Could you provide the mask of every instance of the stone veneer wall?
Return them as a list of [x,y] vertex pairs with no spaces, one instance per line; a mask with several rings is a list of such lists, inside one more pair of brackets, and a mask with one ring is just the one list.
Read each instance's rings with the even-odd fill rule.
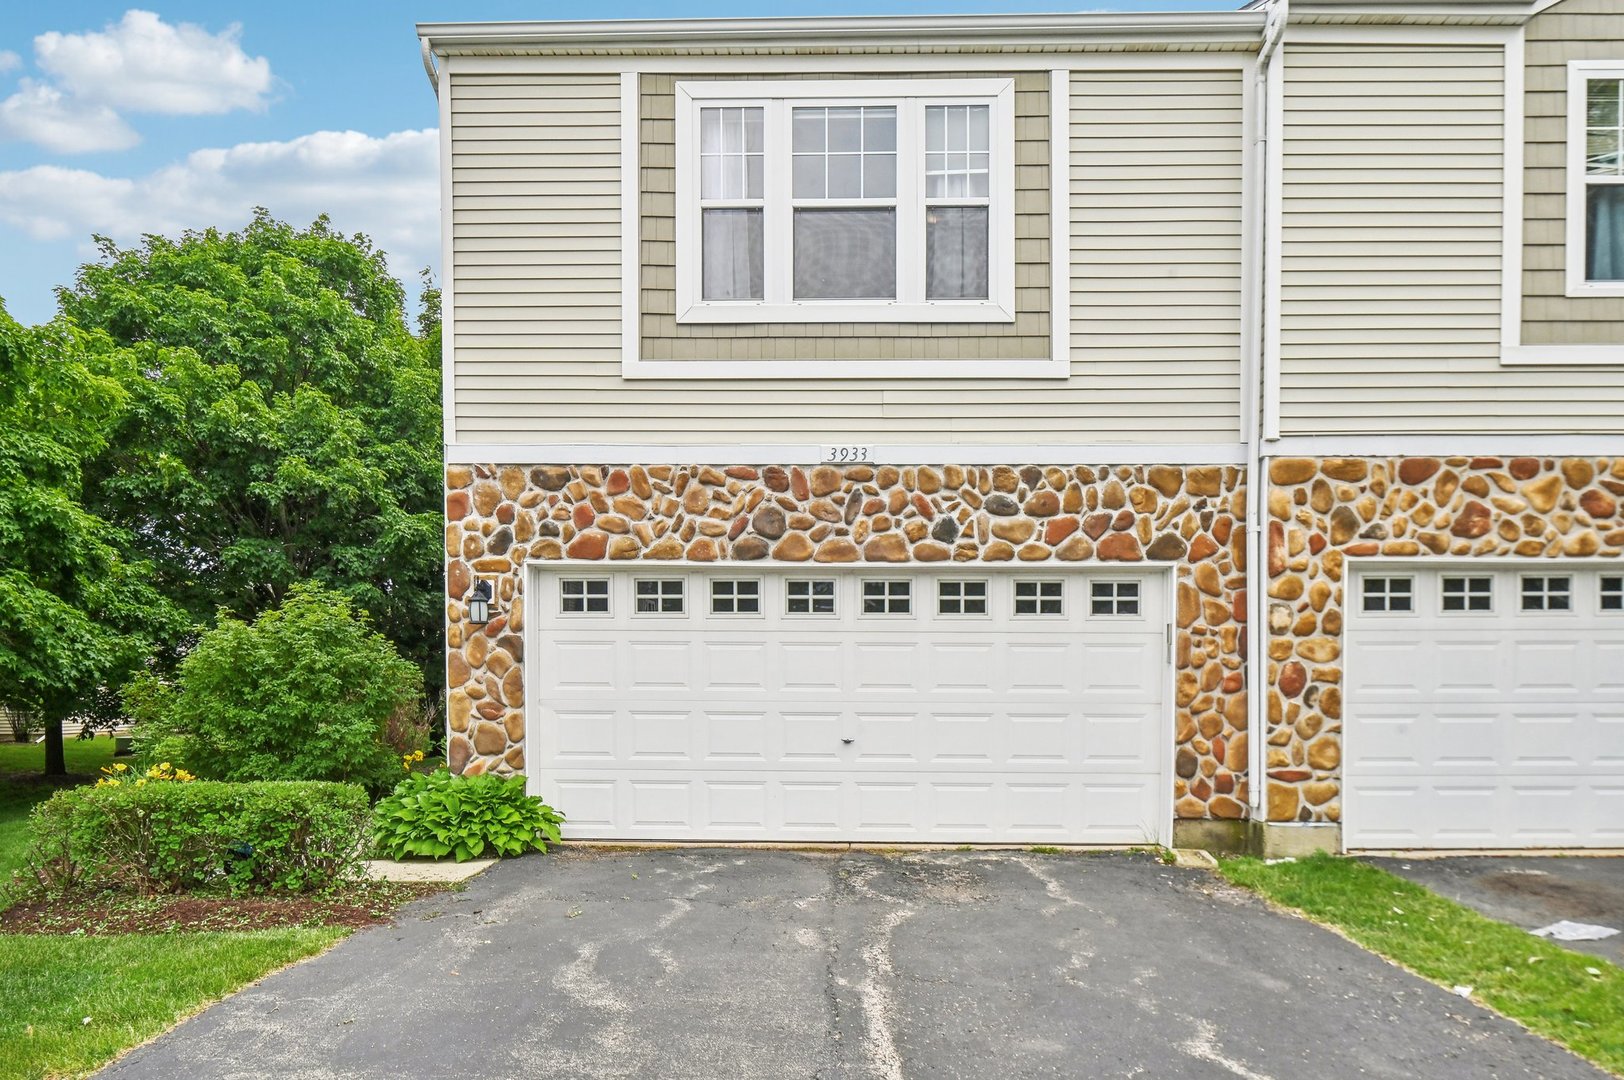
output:
[[[449,465],[446,470],[449,764],[456,773],[523,770],[523,564],[528,559],[822,562],[879,564],[1020,561],[1033,564],[1172,562],[1177,565],[1175,812],[1180,819],[1245,816],[1247,744],[1244,678],[1245,558],[1243,470],[1234,467],[1114,466],[823,466],[818,468],[684,465],[579,466]],[[495,579],[498,615],[482,629],[467,625],[465,598],[475,577]]]
[[1340,806],[1342,640],[1345,560],[1349,557],[1522,556],[1528,559],[1624,555],[1624,521],[1619,518],[1619,500],[1624,494],[1624,458],[1436,458],[1276,459],[1269,466],[1267,566],[1268,581],[1267,818],[1273,822],[1339,822]]

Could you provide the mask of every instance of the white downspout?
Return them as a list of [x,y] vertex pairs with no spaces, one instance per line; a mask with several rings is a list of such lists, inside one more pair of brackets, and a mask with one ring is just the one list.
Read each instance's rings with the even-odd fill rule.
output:
[[1280,193],[1272,188],[1272,161],[1278,153],[1279,94],[1283,86],[1282,69],[1272,62],[1286,26],[1289,0],[1271,0],[1256,67],[1253,100],[1257,103],[1252,194],[1254,219],[1258,226],[1252,263],[1256,283],[1255,330],[1248,360],[1252,368],[1245,434],[1248,453],[1246,516],[1247,608],[1246,682],[1248,737],[1248,803],[1252,822],[1261,822],[1265,816],[1267,725],[1266,692],[1267,589],[1265,500],[1263,494],[1267,483],[1263,439],[1278,436],[1276,419],[1269,408],[1275,376],[1267,359],[1279,330],[1271,313],[1277,312],[1275,263],[1270,254],[1278,250],[1278,219],[1272,208]]
[[[437,97],[439,93],[439,77],[431,44],[428,38],[420,37],[420,46],[421,60],[432,89]],[[444,137],[449,137],[448,132]]]

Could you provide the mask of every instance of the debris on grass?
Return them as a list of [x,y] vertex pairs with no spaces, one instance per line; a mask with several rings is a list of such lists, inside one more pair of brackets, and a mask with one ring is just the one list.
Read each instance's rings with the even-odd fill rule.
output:
[[1566,942],[1603,940],[1621,933],[1618,929],[1595,924],[1582,923],[1566,920],[1561,920],[1544,927],[1530,931],[1533,935]]

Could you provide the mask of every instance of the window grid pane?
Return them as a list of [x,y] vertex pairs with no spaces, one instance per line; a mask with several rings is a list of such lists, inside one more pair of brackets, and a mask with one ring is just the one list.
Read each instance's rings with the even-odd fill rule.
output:
[[681,614],[684,610],[684,581],[680,579],[638,579],[635,583],[635,611],[640,614]]
[[762,107],[708,107],[701,109],[700,195],[703,200],[760,200],[764,194],[764,140]]
[[1059,581],[1020,581],[1015,583],[1015,602],[1014,611],[1016,615],[1059,615],[1063,613],[1063,583]]
[[893,580],[885,581],[870,580],[862,582],[862,614],[908,614],[911,610],[911,582],[904,580]]
[[1624,176],[1624,78],[1588,79],[1586,127],[1586,173],[1595,176]]
[[560,611],[565,614],[603,614],[609,611],[609,581],[605,579],[561,579],[560,584]]
[[790,614],[833,614],[835,610],[835,583],[833,579],[792,579],[786,583],[786,611]]
[[894,199],[896,195],[896,106],[890,106],[795,107],[792,117],[792,187],[794,199]]
[[760,614],[760,583],[754,579],[743,580],[716,580],[711,583],[712,614]]
[[1446,577],[1442,579],[1442,610],[1446,612],[1486,612],[1492,610],[1492,594],[1493,578],[1485,576],[1474,577]]
[[1362,610],[1366,612],[1413,612],[1413,579],[1406,577],[1363,578],[1362,593]]
[[988,197],[990,190],[990,107],[986,105],[935,105],[926,107],[926,147],[925,170],[927,198]]
[[1529,575],[1521,578],[1521,611],[1571,611],[1571,578],[1566,575],[1545,576]]
[[1604,611],[1624,611],[1624,576],[1601,576],[1600,581],[1600,609]]
[[944,615],[987,615],[987,584],[983,581],[942,580],[938,584],[938,613]]
[[1130,615],[1137,616],[1139,612],[1139,584],[1135,582],[1093,582],[1091,586],[1091,604],[1090,611],[1092,615]]

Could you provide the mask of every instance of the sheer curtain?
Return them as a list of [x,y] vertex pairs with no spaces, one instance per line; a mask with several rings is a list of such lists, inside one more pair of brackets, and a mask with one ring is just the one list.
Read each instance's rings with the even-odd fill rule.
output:
[[1592,281],[1624,281],[1624,184],[1591,184],[1587,193],[1587,244],[1586,279]]
[[985,299],[988,293],[988,210],[984,207],[931,207],[926,212],[926,294],[929,299]]
[[707,300],[739,300],[760,299],[764,296],[763,211],[751,209],[708,209],[702,214],[702,297]]

